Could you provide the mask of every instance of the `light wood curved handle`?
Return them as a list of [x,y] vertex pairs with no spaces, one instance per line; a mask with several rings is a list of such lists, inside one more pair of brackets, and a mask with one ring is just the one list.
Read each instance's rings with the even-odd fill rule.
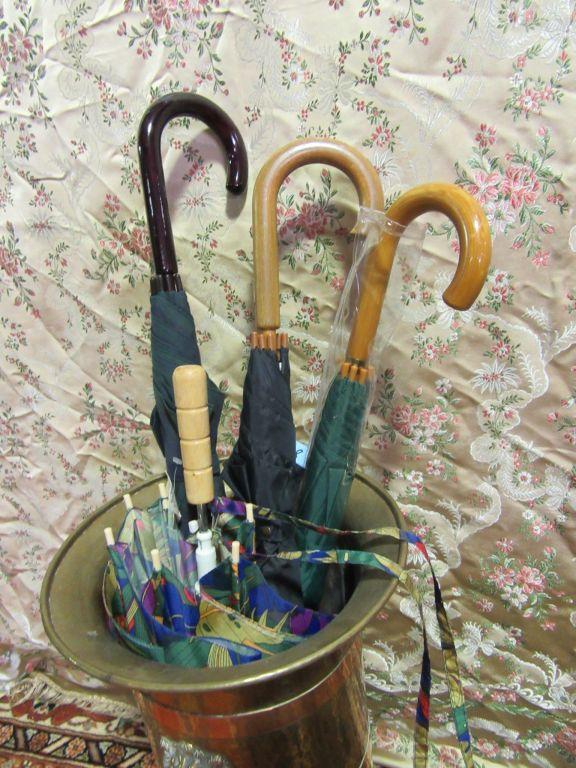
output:
[[276,330],[280,327],[279,272],[276,205],[279,189],[285,178],[297,168],[312,163],[319,163],[335,167],[347,174],[355,185],[361,205],[376,210],[383,210],[384,199],[378,172],[361,152],[344,143],[329,139],[299,139],[286,145],[273,154],[261,169],[256,180],[253,195],[253,241],[256,309],[256,327],[258,331]]
[[206,504],[213,500],[214,494],[207,388],[207,378],[205,370],[199,365],[178,366],[173,373],[173,383],[186,493],[188,502],[195,505]]
[[[460,249],[458,264],[453,279],[443,295],[444,301],[450,306],[459,310],[468,309],[476,299],[484,284],[490,264],[492,248],[489,225],[481,206],[469,193],[453,184],[441,183],[430,183],[415,187],[401,195],[385,213],[389,218],[405,227],[421,214],[433,211],[445,214],[456,227]],[[400,236],[385,233],[370,254],[364,268],[357,315],[354,322],[347,349],[347,359],[365,363],[369,356],[371,346],[377,331],[381,311],[396,250]]]

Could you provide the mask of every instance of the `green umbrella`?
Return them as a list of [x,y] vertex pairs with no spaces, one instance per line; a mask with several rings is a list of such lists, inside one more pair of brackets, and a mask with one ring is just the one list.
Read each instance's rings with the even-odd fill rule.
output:
[[[322,526],[340,528],[356,465],[359,445],[367,411],[370,349],[377,330],[383,302],[401,230],[391,227],[385,230],[377,244],[368,255],[361,274],[358,306],[346,352],[346,359],[329,389],[308,455],[307,464],[297,510],[298,516]],[[438,211],[447,215],[457,228],[460,244],[459,262],[454,278],[444,294],[445,302],[457,309],[468,309],[481,291],[488,270],[491,253],[491,243],[489,226],[481,207],[471,195],[452,184],[426,184],[412,189],[400,196],[386,212],[389,219],[405,227],[416,217],[428,211]],[[306,604],[312,607],[318,604],[324,591],[324,571],[317,566],[302,563],[302,590]],[[300,548],[307,550],[326,548],[332,544],[330,535],[309,531],[300,536]]]
[[[355,471],[360,437],[368,402],[368,383],[366,377],[362,376],[363,380],[353,380],[339,373],[329,389],[315,434],[312,449],[308,455],[306,470],[299,500],[299,516],[323,525],[335,527],[334,521],[341,522]],[[302,589],[306,604],[318,605],[322,597],[326,572],[326,567],[303,563],[301,571]],[[326,549],[333,546],[333,537],[329,534],[320,534],[310,531],[301,533],[300,544],[302,549]],[[324,511],[322,520],[312,513]]]
[[[141,121],[138,137],[138,150],[155,271],[151,281],[151,349],[155,406],[151,416],[151,425],[158,443],[165,457],[167,473],[174,487],[177,505],[182,517],[182,529],[187,533],[189,513],[184,487],[172,378],[176,366],[201,363],[194,322],[178,271],[166,194],[161,152],[161,135],[166,124],[174,118],[184,116],[197,117],[215,131],[225,148],[228,165],[227,189],[237,195],[246,188],[248,170],[246,150],[238,129],[222,109],[204,97],[188,93],[174,93],[160,99],[149,108]],[[221,493],[220,465],[216,450],[217,431],[224,397],[213,382],[208,383],[208,400],[213,471],[216,491]]]

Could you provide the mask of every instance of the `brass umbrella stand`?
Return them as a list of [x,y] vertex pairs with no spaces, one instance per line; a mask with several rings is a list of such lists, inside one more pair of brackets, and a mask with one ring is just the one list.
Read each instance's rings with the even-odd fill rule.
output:
[[[323,768],[329,755],[332,768],[367,768],[372,765],[361,653],[361,630],[389,599],[397,583],[380,572],[358,571],[355,590],[344,608],[326,628],[293,649],[252,663],[229,668],[185,669],[143,659],[117,643],[108,631],[102,605],[102,582],[109,554],[101,543],[104,527],[118,528],[126,511],[120,496],[89,516],[61,547],[50,564],[43,583],[40,600],[43,623],[49,639],[66,659],[96,678],[132,691],[145,721],[158,765],[219,765],[223,768],[277,768],[289,766]],[[402,516],[391,498],[359,475],[353,483],[344,521],[347,528],[355,531],[388,525],[403,528]],[[403,566],[406,559],[406,544],[380,538],[356,537],[349,545],[382,554]],[[158,478],[130,491],[135,505],[144,508],[156,499]]]

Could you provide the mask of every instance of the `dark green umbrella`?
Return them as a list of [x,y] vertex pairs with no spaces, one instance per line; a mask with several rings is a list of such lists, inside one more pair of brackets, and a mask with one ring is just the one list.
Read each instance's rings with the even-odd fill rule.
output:
[[[155,406],[151,416],[151,425],[160,448],[165,456],[167,473],[174,487],[178,507],[182,516],[182,530],[187,534],[190,515],[185,493],[172,380],[172,373],[177,366],[201,363],[194,322],[178,271],[171,225],[166,194],[161,152],[161,136],[166,123],[175,118],[185,116],[195,117],[201,120],[218,135],[228,156],[227,189],[234,194],[242,194],[247,182],[248,166],[246,150],[238,129],[222,109],[204,97],[187,93],[174,93],[160,99],[149,108],[141,121],[138,137],[138,150],[155,271],[151,279],[151,349]],[[222,492],[219,461],[216,451],[217,432],[224,396],[213,382],[208,380],[208,395],[213,469],[216,493]]]
[[[360,435],[363,427],[368,401],[368,385],[366,376],[360,375],[360,380],[354,380],[338,373],[327,394],[308,458],[299,501],[298,517],[331,527],[334,520],[342,521],[356,467]],[[322,599],[326,572],[325,567],[303,563],[301,577],[302,591],[307,605],[318,605]],[[308,531],[301,536],[300,547],[304,549],[330,549],[333,545],[333,537]]]
[[[328,392],[309,452],[298,509],[299,517],[330,528],[340,528],[357,460],[359,443],[364,426],[368,401],[368,386],[370,349],[377,330],[382,306],[401,230],[390,227],[384,230],[377,244],[367,256],[360,279],[361,283],[357,309],[346,352],[346,359]],[[479,203],[465,191],[451,184],[427,184],[412,189],[400,196],[386,212],[388,218],[404,227],[419,215],[428,211],[438,211],[447,215],[457,228],[460,244],[459,261],[455,276],[444,294],[445,302],[457,309],[468,309],[482,289],[490,262],[491,244],[489,225]],[[324,572],[319,567],[303,563],[302,568],[302,589],[306,605],[313,607],[322,599],[324,588]],[[330,545],[330,537],[312,531],[301,536],[301,549],[322,549]]]

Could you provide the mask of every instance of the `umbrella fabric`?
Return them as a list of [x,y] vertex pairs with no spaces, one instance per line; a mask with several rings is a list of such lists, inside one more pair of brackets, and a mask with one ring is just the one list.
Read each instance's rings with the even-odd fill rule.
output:
[[114,547],[109,547],[109,554],[113,568],[107,570],[113,571],[116,584],[116,588],[114,592],[113,609],[119,625],[128,636],[148,643],[151,639],[149,628],[139,608],[138,592],[134,590],[123,560]]
[[[169,630],[176,636],[180,635],[185,638],[194,632],[198,622],[199,612],[195,595],[176,579],[169,569],[163,566],[160,572],[155,571],[152,577],[146,584],[142,593],[141,606],[146,618],[154,620],[153,630],[157,630],[157,624],[161,624],[163,630]],[[161,636],[165,636],[165,632],[161,632]]]
[[[278,594],[266,581],[259,567],[247,558],[241,556],[236,576],[232,560],[225,560],[215,569],[204,576],[201,581],[202,592],[225,606],[233,607],[245,617],[276,631],[302,636],[312,635],[319,631],[331,621],[333,616],[316,612],[282,599]],[[237,589],[238,596],[233,595]]]
[[[317,524],[335,528],[340,527],[355,471],[360,434],[363,428],[368,396],[367,385],[338,375],[334,380],[328,392],[312,445],[309,451],[306,468],[297,510],[299,517]],[[320,604],[323,595],[325,571],[305,563],[302,566],[302,592],[306,605],[313,607]],[[309,530],[299,535],[299,548],[305,550],[319,549],[331,545],[331,536]]]
[[257,504],[285,511],[292,509],[302,472],[296,463],[296,446],[295,429],[292,415],[290,385],[290,372],[287,349],[282,349],[279,361],[274,350],[256,348],[251,350],[244,385],[239,437],[224,467],[223,477],[237,498]]
[[[411,572],[404,570],[399,564],[380,554],[368,552],[338,549],[334,550],[295,551],[277,553],[277,557],[309,564],[353,564],[378,569],[396,578],[406,587],[417,604],[422,626],[424,644],[415,728],[415,768],[425,768],[427,764],[431,683],[431,670],[429,648],[423,608],[423,598],[418,585]],[[414,544],[425,559],[430,569],[434,592],[434,606],[440,634],[441,648],[453,720],[461,752],[466,768],[474,768],[475,764],[456,649],[454,639],[442,597],[440,586],[424,543],[418,536],[409,532],[391,529],[385,535]],[[363,533],[376,534],[386,529],[374,529]]]
[[[223,477],[236,498],[287,512],[292,511],[304,470],[296,464],[296,437],[291,405],[289,356],[287,348],[282,347],[279,360],[274,350],[253,348],[250,355],[244,385],[239,437],[224,467]],[[285,599],[294,602],[301,600],[299,569],[294,564],[271,557],[260,565],[265,577]],[[279,524],[257,531],[258,552],[272,557],[281,548],[297,547],[289,527]]]
[[[195,325],[184,290],[157,293],[151,296],[151,344],[152,370],[155,405],[151,415],[151,426],[159,446],[166,460],[167,474],[174,488],[176,501],[182,517],[183,531],[187,532],[189,517],[185,491],[172,379],[173,370],[180,365],[200,364],[200,355],[195,332]],[[212,451],[212,461],[216,494],[223,492],[219,461],[216,451],[217,432],[223,404],[224,396],[209,378],[208,383],[208,402]]]
[[148,507],[146,516],[151,524],[156,548],[158,549],[161,561],[167,564],[168,568],[186,585],[193,590],[197,580],[197,571],[194,547],[182,537],[177,529],[171,524],[170,516],[165,508],[164,500],[160,499]]
[[[462,755],[467,768],[474,768],[473,753],[454,640],[438,582],[428,553],[422,540],[412,532],[389,526],[379,527],[366,530],[342,530],[319,525],[307,520],[265,508],[256,508],[254,512],[256,522],[282,521],[300,531],[310,531],[330,539],[362,535],[385,536],[415,546],[424,557],[430,569],[434,590],[434,604],[440,632],[441,647],[453,718]],[[424,618],[422,596],[417,582],[413,579],[412,574],[385,556],[365,551],[338,549],[334,550],[296,551],[278,552],[276,559],[322,566],[360,565],[378,569],[397,579],[406,586],[418,606],[423,634],[424,644],[419,692],[416,713],[415,738],[416,744],[414,765],[418,768],[425,768],[427,763],[431,678],[430,656]],[[249,531],[244,527],[245,505],[238,501],[219,497],[213,504],[214,510],[217,514],[217,525],[222,527],[224,536],[227,528],[231,533]],[[251,575],[245,574],[244,580],[245,588],[249,588]]]
[[202,593],[202,598],[200,604],[200,618],[197,628],[196,637],[223,637],[241,645],[258,650],[264,656],[280,653],[293,647],[301,641],[301,637],[281,632],[276,629],[268,628],[264,622],[260,623],[249,619],[231,608],[212,598],[206,593]]
[[118,584],[113,567],[107,567],[103,588],[103,599],[110,631],[115,636],[132,651],[146,658],[162,663],[191,668],[212,667],[227,667],[259,660],[263,656],[258,650],[240,645],[222,638],[213,637],[209,638],[192,636],[184,639],[174,639],[163,645],[156,644],[154,640],[129,634],[123,626],[123,618],[114,612],[118,604]]

